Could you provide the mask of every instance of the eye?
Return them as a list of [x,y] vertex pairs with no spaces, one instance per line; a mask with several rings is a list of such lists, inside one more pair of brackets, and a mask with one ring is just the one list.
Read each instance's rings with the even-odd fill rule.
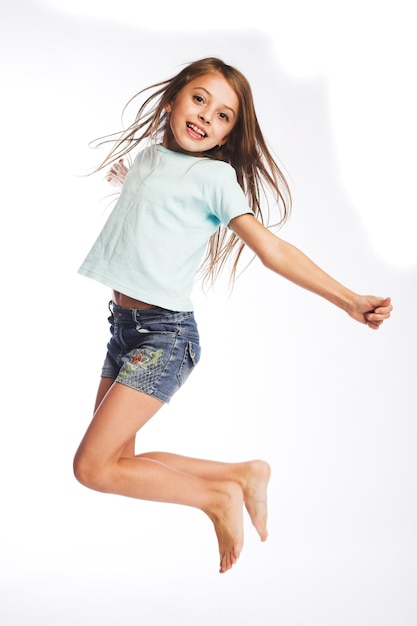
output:
[[229,117],[226,113],[222,112],[218,114],[220,115],[219,116],[222,120],[229,121]]
[[193,98],[196,102],[200,104],[204,103],[204,98],[200,95],[194,95]]

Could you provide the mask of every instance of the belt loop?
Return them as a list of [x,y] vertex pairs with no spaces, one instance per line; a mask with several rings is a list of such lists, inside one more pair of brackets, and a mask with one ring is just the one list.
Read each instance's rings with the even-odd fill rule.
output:
[[132,321],[134,321],[136,325],[136,329],[138,332],[142,332],[142,327],[140,321],[140,313],[138,309],[131,309]]

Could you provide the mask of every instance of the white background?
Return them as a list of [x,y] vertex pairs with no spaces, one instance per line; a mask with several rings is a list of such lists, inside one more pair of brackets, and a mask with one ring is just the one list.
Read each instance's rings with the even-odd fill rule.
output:
[[[1,0],[1,126],[2,218],[1,239],[2,297],[2,355],[0,621],[5,626],[258,625],[267,626],[413,626],[417,623],[416,466],[416,346],[417,270],[415,177],[416,163],[415,39],[410,3],[292,1],[244,3],[167,3]],[[72,456],[89,421],[107,338],[107,289],[76,274],[108,212],[109,192],[101,177],[81,177],[101,156],[86,146],[91,139],[119,129],[122,105],[140,88],[172,76],[191,60],[214,55],[241,69],[251,82],[262,129],[287,170],[294,196],[293,216],[280,235],[296,244],[331,274],[358,292],[392,296],[396,311],[377,333],[357,324],[337,308],[267,272],[256,260],[239,280],[230,299],[224,283],[205,297],[197,287],[194,298],[203,344],[203,359],[188,384],[139,436],[138,450],[159,449],[229,461],[260,457],[271,463],[269,540],[263,545],[247,523],[245,548],[237,566],[223,577],[218,574],[217,545],[210,521],[197,510],[107,496],[83,489],[72,476]]]

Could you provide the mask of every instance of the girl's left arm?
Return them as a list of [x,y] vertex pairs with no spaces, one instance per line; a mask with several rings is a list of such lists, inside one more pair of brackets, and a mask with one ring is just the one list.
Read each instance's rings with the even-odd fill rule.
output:
[[385,319],[389,318],[392,310],[391,299],[375,296],[364,296],[355,293],[338,282],[325,272],[296,247],[273,234],[252,215],[246,214],[233,219],[229,226],[235,233],[260,259],[264,266],[300,286],[326,299],[345,311],[354,319],[373,329],[378,329]]

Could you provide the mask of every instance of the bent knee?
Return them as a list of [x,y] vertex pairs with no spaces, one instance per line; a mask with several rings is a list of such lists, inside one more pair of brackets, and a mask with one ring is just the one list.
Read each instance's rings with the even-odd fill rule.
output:
[[75,478],[84,486],[97,491],[105,492],[109,490],[108,472],[107,472],[105,467],[99,466],[91,461],[88,456],[77,453],[74,459],[73,468]]

